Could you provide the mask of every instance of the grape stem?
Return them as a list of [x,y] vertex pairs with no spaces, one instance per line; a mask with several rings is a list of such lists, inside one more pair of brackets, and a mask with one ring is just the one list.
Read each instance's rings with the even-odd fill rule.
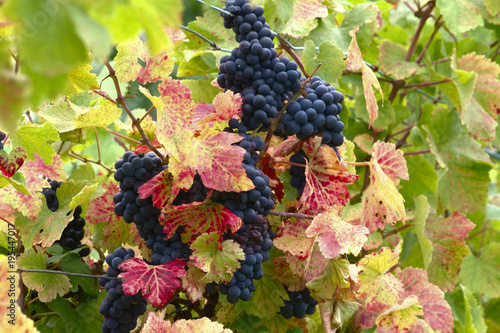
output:
[[152,111],[155,107],[154,105],[152,106],[151,106],[149,110],[145,113],[139,121],[139,123],[143,123],[142,122]]
[[27,269],[17,268],[17,271],[21,272],[32,273],[44,273],[59,274],[63,275],[74,276],[92,278],[102,278],[112,280],[123,280],[123,279],[119,277],[114,277],[104,276],[85,274],[77,273],[65,272],[61,271],[45,270],[31,269]]
[[273,159],[272,162],[276,164],[295,165],[293,166],[296,166],[306,168],[306,166],[307,165],[298,163],[286,161],[281,161]]
[[143,143],[139,141],[122,134],[114,131],[110,129],[106,128],[107,131],[112,134],[118,137],[125,139],[129,141],[131,141],[137,144],[141,144]]
[[71,153],[67,153],[67,155],[76,159],[84,163],[92,163],[100,166],[107,170],[109,174],[114,173],[115,170],[107,166],[100,161],[96,161],[85,158],[87,157],[80,156],[80,155],[76,153],[71,149]]
[[292,218],[305,219],[313,219],[317,216],[311,215],[309,215],[301,213],[294,213],[275,211],[272,210],[268,213],[271,215],[286,217]]
[[417,155],[421,154],[430,153],[431,151],[429,148],[428,150],[424,150],[418,151],[408,152],[404,153],[404,156]]
[[117,97],[114,103],[121,106],[127,113],[132,121],[133,126],[136,128],[141,135],[142,139],[142,143],[146,145],[149,148],[163,161],[165,160],[165,156],[159,152],[159,150],[151,144],[140,124],[139,119],[135,117],[126,102],[126,98],[122,94],[118,79],[115,71],[112,67],[108,61],[106,61],[105,64],[109,72],[109,77],[111,77],[113,81],[117,93]]
[[412,226],[412,224],[410,223],[405,224],[407,225],[403,225],[403,226],[393,230],[382,236],[383,240],[384,239],[397,233]]
[[280,41],[280,47],[284,49],[294,60],[300,68],[305,76],[309,77],[302,62],[294,51],[290,46],[291,46],[291,44],[287,42],[285,38],[280,34],[276,34],[278,38]]

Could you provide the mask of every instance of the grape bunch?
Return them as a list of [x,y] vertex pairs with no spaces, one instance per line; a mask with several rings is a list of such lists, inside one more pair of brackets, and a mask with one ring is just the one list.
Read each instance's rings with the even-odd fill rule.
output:
[[[296,165],[291,165],[289,171],[292,177],[290,181],[290,185],[297,189],[299,196],[301,196],[305,187],[306,183],[305,167],[301,167]],[[305,165],[309,160],[303,150],[299,151],[290,157],[290,162]]]
[[6,135],[4,132],[0,131],[0,150],[3,149],[4,144],[3,143],[4,139],[5,141]]
[[279,313],[288,320],[293,316],[300,319],[305,317],[306,314],[311,315],[315,313],[318,302],[310,295],[310,291],[307,287],[304,290],[292,292],[291,291],[287,291],[290,300],[284,300],[285,306],[281,307]]
[[342,145],[344,141],[343,133],[344,125],[339,116],[342,110],[343,94],[338,91],[326,82],[315,76],[305,88],[306,97],[300,97],[289,104],[281,120],[284,126],[284,134],[288,136],[296,134],[298,139],[303,140],[311,136],[322,133],[322,143],[334,147]]
[[176,232],[170,239],[166,239],[163,231],[163,227],[158,220],[162,210],[153,205],[152,198],[141,199],[138,193],[138,188],[162,171],[166,166],[162,166],[161,159],[152,153],[142,154],[137,155],[132,152],[127,152],[123,155],[123,159],[116,162],[115,165],[116,170],[115,179],[120,182],[120,191],[113,198],[115,205],[114,211],[117,216],[123,216],[125,222],[130,223],[134,222],[139,232],[139,235],[146,240],[146,246],[152,250],[151,261],[153,265],[157,265],[169,262],[175,259],[188,259],[191,253],[188,245],[183,243],[180,239],[180,233],[183,231],[179,227]]
[[106,277],[116,277],[122,272],[118,267],[122,262],[133,258],[135,254],[133,250],[120,247],[114,250],[112,254],[107,255],[105,260],[108,265],[107,273],[102,276],[98,281],[100,286],[104,287],[107,292],[106,296],[99,308],[100,313],[105,317],[104,323],[101,328],[103,333],[120,332],[130,332],[136,327],[138,317],[146,311],[147,301],[140,292],[132,296],[124,294],[121,280],[112,280],[104,278]]
[[[212,196],[213,200],[221,203],[235,215],[241,218],[243,223],[239,230],[235,233],[228,232],[223,238],[233,240],[239,244],[245,253],[245,260],[241,261],[241,266],[235,273],[229,283],[219,285],[219,291],[223,294],[228,296],[228,302],[234,304],[240,299],[244,301],[250,300],[252,293],[255,289],[254,281],[263,278],[262,263],[269,259],[269,251],[273,245],[274,232],[270,229],[264,216],[268,215],[270,210],[274,207],[274,202],[271,197],[272,191],[269,185],[270,178],[255,166],[259,158],[258,151],[265,149],[265,144],[261,137],[253,137],[246,133],[238,133],[244,139],[235,144],[245,149],[243,165],[247,175],[255,185],[255,189],[242,192],[221,192],[215,191]],[[236,127],[235,123],[230,121],[230,127]]]
[[191,187],[188,191],[181,190],[173,201],[173,205],[177,206],[178,205],[189,204],[195,202],[204,202],[210,190],[210,189],[205,186],[204,185],[199,174],[196,174],[193,180],[193,183]]
[[258,280],[263,277],[262,262],[269,260],[269,252],[274,244],[272,240],[276,235],[270,228],[268,231],[268,223],[262,215],[258,214],[253,223],[245,222],[234,235],[230,233],[226,235],[226,239],[232,239],[238,243],[243,250],[245,255],[245,260],[241,261],[241,266],[234,274],[231,280],[228,283],[219,285],[219,291],[226,296],[229,303],[234,304],[240,299],[243,301],[247,301],[251,299],[252,293],[255,289],[255,285],[253,280]]
[[[64,230],[59,240],[55,241],[54,244],[61,245],[59,246],[70,248],[71,250],[80,248],[84,246],[81,242],[84,236],[85,219],[81,217],[82,209],[80,205],[75,208],[73,215],[73,218],[68,224]],[[42,189],[42,192],[46,199],[47,207],[54,213],[59,207],[59,202],[56,193],[57,189],[61,187],[61,183],[53,180],[49,180],[50,187]],[[85,248],[78,252],[81,257],[89,256],[90,252],[90,248]]]
[[225,27],[234,31],[239,45],[228,55],[221,58],[217,81],[220,87],[237,93],[241,93],[243,100],[241,123],[249,130],[259,129],[264,130],[269,127],[271,118],[275,118],[278,114],[278,110],[282,108],[284,101],[290,99],[301,86],[300,73],[297,69],[297,64],[285,57],[278,58],[276,50],[273,43],[274,35],[264,17],[264,9],[260,6],[254,6],[246,0],[227,0],[224,7],[231,15],[222,13]]

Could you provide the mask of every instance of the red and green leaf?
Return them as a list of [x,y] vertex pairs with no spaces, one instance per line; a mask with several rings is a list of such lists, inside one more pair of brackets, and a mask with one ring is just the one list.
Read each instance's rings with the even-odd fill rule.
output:
[[431,242],[433,246],[433,251],[432,260],[427,270],[429,281],[446,291],[452,291],[458,280],[458,275],[463,258],[470,253],[465,241],[468,233],[476,226],[461,213],[456,212],[444,219],[436,217],[428,220],[425,229],[424,233]]
[[299,206],[306,212],[318,212],[322,210],[326,210],[331,207],[341,207],[345,206],[349,197],[349,193],[346,186],[358,180],[358,175],[349,174],[345,172],[347,169],[343,165],[339,163],[338,158],[334,150],[330,147],[326,145],[321,145],[321,138],[317,137],[304,142],[303,149],[309,159],[305,173],[307,182],[299,202]]
[[18,169],[22,166],[27,156],[25,151],[19,147],[15,147],[11,152],[7,153],[2,149],[0,152],[0,171],[5,177],[10,177],[16,173]]
[[124,279],[123,286],[123,290],[126,295],[134,295],[140,291],[142,291],[143,296],[147,299],[149,303],[155,306],[160,306],[168,302],[172,297],[175,290],[181,287],[181,283],[179,279],[185,275],[185,262],[178,259],[171,262],[155,266],[149,265],[144,261],[138,258],[134,258],[125,261],[119,265],[119,269],[123,271],[119,276]]
[[207,283],[211,282],[215,282],[219,283],[223,282],[227,283],[232,277],[234,272],[241,267],[240,261],[245,259],[244,253],[239,244],[231,240],[222,241],[222,236],[215,232],[202,235],[192,243],[193,253],[190,258],[195,266],[207,273],[202,280]]
[[232,213],[225,207],[221,204],[214,202],[207,198],[204,202],[194,202],[190,204],[175,206],[169,206],[164,208],[160,217],[160,223],[164,224],[164,233],[170,238],[178,227],[182,225],[186,227],[183,234],[187,235],[187,242],[191,243],[194,240],[201,234],[214,232],[221,235],[229,230],[234,233],[240,228],[242,223],[241,219]]
[[307,257],[312,249],[315,240],[308,237],[305,232],[310,225],[308,221],[304,219],[296,219],[296,222],[291,221],[286,221],[280,235],[274,239],[273,243],[275,247],[281,250],[299,258],[303,258]]
[[174,199],[178,192],[174,194],[172,191],[170,176],[169,172],[167,170],[163,170],[157,175],[145,183],[139,188],[138,193],[142,200],[152,196],[152,200],[155,207],[160,208],[164,207],[167,203],[171,203]]
[[354,225],[342,220],[335,209],[333,209],[327,212],[322,213],[315,217],[310,225],[305,232],[306,236],[316,240],[321,251],[326,258],[335,258],[342,254],[346,254],[351,253],[357,257],[367,239],[369,232],[367,228],[361,225]]

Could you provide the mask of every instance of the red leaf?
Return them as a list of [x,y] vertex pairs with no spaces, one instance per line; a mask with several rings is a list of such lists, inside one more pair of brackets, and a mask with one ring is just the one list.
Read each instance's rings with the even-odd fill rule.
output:
[[425,236],[430,240],[433,246],[433,253],[432,260],[427,270],[429,280],[445,291],[452,291],[458,280],[458,275],[463,258],[470,253],[469,249],[465,241],[468,234],[475,226],[465,215],[456,212],[445,219],[439,218],[428,219],[424,231]]
[[328,261],[323,255],[317,247],[316,245],[313,250],[311,250],[306,258],[301,258],[289,255],[287,258],[290,268],[297,276],[302,277],[307,281],[310,281],[316,277],[322,274],[324,270],[328,263]]
[[150,304],[156,306],[160,306],[168,302],[172,297],[175,289],[182,287],[179,278],[184,276],[186,272],[184,268],[186,264],[184,261],[177,259],[171,262],[164,264],[155,266],[149,265],[144,261],[138,258],[134,258],[126,261],[119,265],[119,269],[123,271],[119,276],[124,279],[123,286],[124,293],[128,295],[133,295],[141,291]]
[[357,257],[367,239],[369,232],[367,228],[361,225],[353,225],[342,220],[339,216],[337,211],[333,209],[329,211],[318,215],[313,220],[305,232],[305,234],[318,242],[321,251],[326,258],[335,258],[342,254],[351,253]]
[[299,206],[304,210],[312,213],[327,209],[331,207],[340,206],[345,206],[349,197],[349,193],[347,189],[347,184],[351,184],[358,179],[358,175],[349,174],[345,172],[347,168],[341,165],[335,152],[332,148],[325,145],[321,145],[321,137],[307,139],[302,148],[309,159],[305,172],[307,182],[299,202]]
[[9,177],[15,174],[18,169],[22,166],[27,157],[26,151],[19,147],[15,147],[11,152],[7,154],[4,149],[0,150],[0,170],[4,176]]
[[220,93],[216,96],[211,104],[202,103],[195,107],[195,116],[193,121],[197,126],[205,123],[227,121],[233,118],[238,118],[241,116],[242,98],[240,94],[235,94],[229,90],[226,92]]
[[100,186],[105,189],[106,192],[101,196],[91,201],[87,211],[86,220],[88,224],[94,225],[98,223],[106,223],[113,224],[117,223],[121,219],[114,212],[114,207],[113,196],[120,191],[118,184],[111,181]]
[[221,235],[229,229],[234,233],[241,227],[242,223],[241,219],[232,213],[221,204],[213,202],[207,198],[203,203],[197,202],[189,204],[177,206],[170,206],[163,209],[160,218],[160,223],[164,224],[164,233],[168,235],[169,239],[180,225],[187,226],[183,234],[187,234],[190,239],[186,242],[191,242],[198,236],[206,232],[209,233],[214,232]]
[[287,256],[281,256],[273,259],[274,268],[270,275],[271,277],[276,279],[280,281],[284,285],[288,287],[288,291],[298,291],[303,290],[306,286],[307,281],[305,279],[294,274],[295,272],[291,270],[287,261]]
[[409,180],[409,177],[405,159],[403,156],[403,151],[396,149],[395,144],[378,141],[374,143],[372,153],[372,160],[376,160],[385,174],[397,185],[399,182],[396,177],[406,180]]
[[35,220],[36,216],[40,210],[42,203],[42,196],[41,192],[43,188],[49,186],[47,180],[42,177],[44,176],[52,180],[62,181],[66,181],[66,175],[63,167],[63,163],[59,155],[53,155],[53,164],[46,165],[38,154],[34,153],[34,161],[28,161],[18,170],[26,177],[26,185],[29,191],[33,195],[29,196],[17,191],[11,187],[4,188],[6,198],[3,202],[11,204],[14,209]]
[[285,224],[281,234],[273,242],[274,246],[280,250],[290,253],[290,254],[299,258],[306,258],[311,250],[314,243],[314,238],[307,238],[305,231],[311,225],[308,221],[304,219],[296,219],[296,222],[289,221],[285,222]]
[[169,171],[174,175],[174,184],[181,179],[181,175],[186,174],[186,167],[190,168],[188,175],[189,182],[186,183],[188,189],[192,183],[192,177],[194,177],[194,170],[197,170],[205,186],[221,191],[232,192],[236,192],[247,191],[255,187],[252,182],[247,176],[245,170],[242,166],[243,155],[246,151],[240,147],[231,144],[241,141],[243,138],[235,134],[225,132],[221,132],[205,140],[196,140],[190,148],[190,153],[182,160],[169,165]]
[[300,140],[294,135],[294,136],[290,137],[281,143],[275,151],[273,157],[283,157],[288,155],[301,149],[299,148],[298,148],[303,142]]
[[138,192],[141,199],[145,199],[152,196],[152,200],[155,207],[160,208],[164,207],[168,201],[172,202],[175,197],[172,193],[170,175],[167,170],[164,170],[138,188]]
[[432,328],[438,332],[453,332],[453,320],[454,320],[451,308],[444,298],[444,293],[436,286],[428,282],[427,276],[427,272],[421,269],[407,267],[396,275],[403,283],[405,291],[407,295],[416,295],[423,308],[423,315],[425,320]]
[[279,178],[276,173],[276,169],[273,166],[273,164],[270,156],[266,154],[263,160],[262,171],[265,174],[271,179],[270,183],[270,187],[272,187],[277,198],[280,202],[281,202],[284,197],[284,186]]

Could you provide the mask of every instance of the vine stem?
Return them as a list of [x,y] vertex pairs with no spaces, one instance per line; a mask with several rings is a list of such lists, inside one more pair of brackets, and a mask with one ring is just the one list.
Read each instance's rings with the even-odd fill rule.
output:
[[292,165],[300,167],[306,168],[306,165],[304,164],[296,163],[287,161],[283,161],[275,160],[273,157],[272,161],[273,163],[278,164]]
[[348,165],[357,166],[370,166],[371,163],[369,162],[346,162],[348,161],[344,162]]
[[409,223],[403,226],[393,230],[382,236],[383,240],[384,239],[399,232],[412,226],[412,225],[413,224]]
[[310,77],[307,73],[304,66],[302,62],[294,51],[290,46],[292,45],[288,43],[287,43],[286,39],[282,36],[280,34],[276,34],[278,38],[280,41],[280,45],[286,52],[290,54],[290,55],[301,69],[303,73],[306,77]]
[[29,318],[37,318],[47,316],[53,315],[57,315],[58,313],[54,311],[54,312],[39,313],[32,316]]
[[2,220],[11,226],[15,228],[15,225],[11,222],[10,222],[4,218],[2,217],[0,217],[1,221]]
[[83,157],[76,153],[71,149],[71,153],[67,153],[67,155],[76,159],[84,163],[92,163],[100,166],[107,170],[109,173],[113,173],[114,171],[114,169],[112,169],[107,166],[100,161],[96,161],[87,159],[88,158]]
[[317,216],[304,214],[302,213],[294,213],[275,211],[272,210],[268,213],[271,215],[286,217],[302,219],[313,219]]
[[440,15],[435,23],[434,29],[431,35],[427,41],[424,47],[419,55],[416,60],[416,63],[420,65],[421,62],[424,56],[435,36],[444,23],[444,21],[441,21],[441,19],[442,15]]
[[127,113],[132,121],[133,124],[141,135],[142,139],[142,143],[147,146],[163,161],[165,160],[165,156],[159,152],[157,148],[152,145],[141,126],[139,121],[133,114],[126,102],[126,98],[122,94],[118,79],[115,71],[112,67],[108,61],[106,61],[105,64],[109,72],[109,75],[112,79],[117,93],[117,97],[115,103],[121,106]]
[[413,54],[415,50],[418,40],[423,29],[428,18],[431,17],[431,14],[435,6],[435,1],[430,1],[423,6],[427,7],[421,14],[418,26],[416,31],[413,37],[406,56],[404,61],[410,61]]
[[112,134],[116,136],[133,142],[137,144],[141,144],[143,143],[139,141],[122,134],[118,132],[116,132],[110,129],[106,128],[107,131]]
[[43,273],[58,274],[63,275],[74,276],[92,278],[103,278],[111,280],[123,280],[122,278],[105,276],[93,275],[77,273],[66,272],[60,271],[45,270],[31,269],[27,269],[17,268],[17,271],[21,272],[32,273]]
[[420,87],[436,85],[446,83],[452,81],[452,79],[450,78],[444,80],[432,82],[426,82],[414,84],[411,84],[403,86],[402,88]]
[[429,148],[428,150],[424,150],[418,151],[408,152],[404,153],[404,156],[416,155],[430,153],[431,151]]
[[184,30],[188,31],[194,34],[202,39],[206,42],[211,46],[213,50],[227,52],[231,52],[231,50],[229,49],[223,48],[200,33],[185,26],[181,25],[179,26]]
[[143,116],[139,121],[139,123],[143,123],[142,122],[152,111],[155,107],[154,105],[150,107],[150,108]]

